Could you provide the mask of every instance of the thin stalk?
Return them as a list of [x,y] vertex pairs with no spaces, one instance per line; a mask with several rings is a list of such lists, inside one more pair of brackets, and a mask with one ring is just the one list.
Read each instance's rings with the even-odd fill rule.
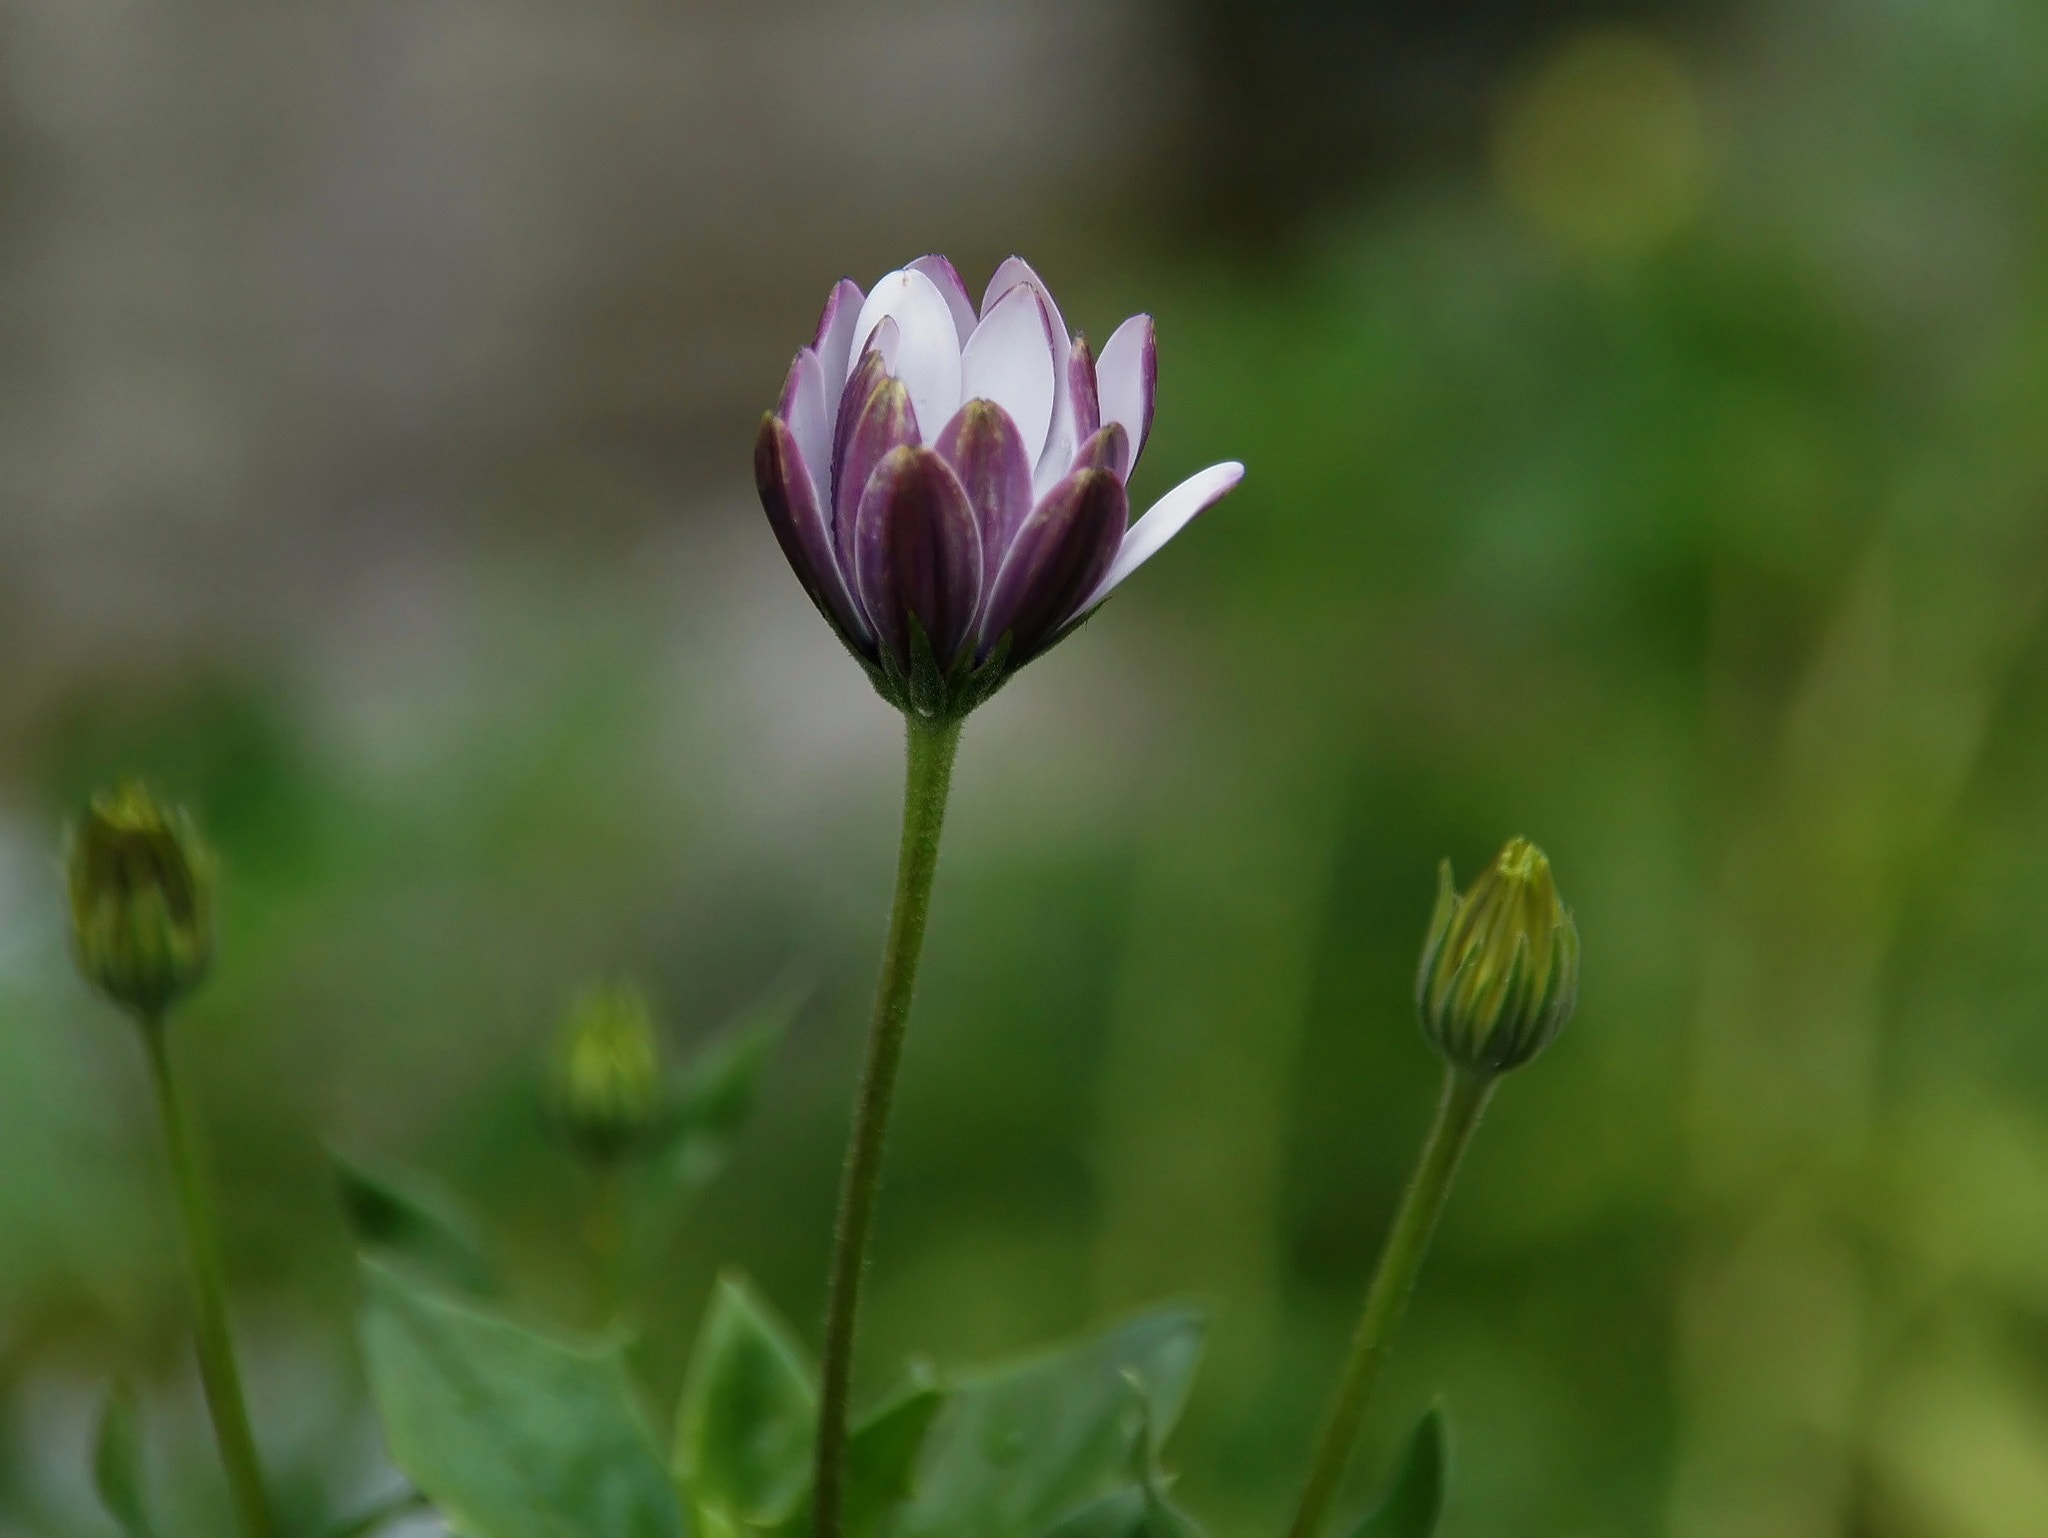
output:
[[620,1158],[608,1158],[597,1163],[592,1171],[591,1204],[586,1222],[595,1276],[597,1326],[606,1331],[623,1322],[627,1302],[630,1246],[626,1173]]
[[928,721],[906,712],[906,778],[898,874],[842,1185],[829,1275],[813,1485],[813,1532],[816,1538],[840,1538],[851,1378],[859,1295],[889,1116],[925,930],[943,820],[961,728],[959,720]]
[[163,1125],[176,1205],[186,1244],[194,1293],[196,1345],[202,1385],[232,1497],[245,1538],[274,1538],[274,1530],[229,1329],[225,1283],[212,1207],[194,1136],[172,1068],[165,1020],[159,1017],[142,1021],[142,1031]]
[[1388,1233],[1352,1341],[1346,1365],[1317,1446],[1306,1487],[1288,1538],[1316,1538],[1347,1468],[1370,1396],[1388,1355],[1450,1191],[1455,1172],[1494,1088],[1494,1077],[1477,1075],[1454,1066],[1448,1070],[1442,1097],[1409,1184]]

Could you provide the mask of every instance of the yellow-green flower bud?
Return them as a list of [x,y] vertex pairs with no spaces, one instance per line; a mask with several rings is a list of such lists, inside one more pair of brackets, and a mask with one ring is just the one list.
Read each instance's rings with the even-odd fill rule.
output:
[[1561,904],[1545,853],[1524,838],[1514,838],[1462,896],[1456,892],[1448,860],[1440,866],[1439,893],[1417,979],[1417,1004],[1425,1034],[1452,1063],[1478,1073],[1497,1073],[1529,1061],[1555,1037],[1575,1008],[1579,975],[1579,937],[1570,912]]
[[573,1004],[564,1034],[554,1089],[558,1120],[573,1145],[586,1156],[601,1162],[617,1159],[644,1143],[658,1128],[663,1108],[663,1083],[658,1044],[647,999],[637,987],[624,983],[587,988]]
[[184,810],[159,803],[142,784],[132,781],[95,798],[68,840],[67,881],[74,950],[81,972],[92,985],[145,1020],[158,1020],[204,978],[212,959],[215,862]]

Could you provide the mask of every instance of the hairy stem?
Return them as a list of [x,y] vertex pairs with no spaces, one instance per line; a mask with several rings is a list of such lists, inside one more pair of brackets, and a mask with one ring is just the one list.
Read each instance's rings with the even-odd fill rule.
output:
[[1316,1538],[1349,1463],[1365,1411],[1416,1282],[1463,1153],[1492,1093],[1495,1079],[1452,1067],[1448,1071],[1440,1103],[1414,1172],[1386,1238],[1353,1339],[1340,1383],[1320,1436],[1307,1483],[1288,1538]]
[[906,779],[898,873],[841,1191],[828,1286],[813,1487],[814,1538],[841,1538],[850,1389],[860,1288],[892,1100],[924,936],[944,814],[961,728],[959,720],[930,721],[906,712]]
[[274,1538],[274,1530],[228,1323],[226,1289],[211,1201],[190,1122],[171,1065],[166,1022],[160,1017],[143,1020],[142,1029],[162,1121],[177,1209],[186,1244],[194,1292],[196,1345],[203,1391],[244,1538]]

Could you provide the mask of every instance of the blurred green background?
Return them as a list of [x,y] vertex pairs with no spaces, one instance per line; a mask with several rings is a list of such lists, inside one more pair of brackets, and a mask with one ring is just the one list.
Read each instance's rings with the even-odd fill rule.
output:
[[1213,1350],[1173,1453],[1188,1504],[1222,1536],[1277,1531],[1436,1080],[1407,998],[1440,856],[1468,875],[1512,832],[1547,846],[1585,937],[1581,1010],[1553,1052],[1507,1085],[1477,1144],[1363,1450],[1361,1492],[1432,1395],[1453,1404],[1461,1446],[1448,1532],[1473,1538],[2038,1538],[2048,1523],[2048,439],[2048,13],[2034,0],[1626,4],[1579,0],[758,4],[0,0],[0,1450],[0,1534],[98,1535],[85,1455],[99,1385],[125,1368],[146,1384],[153,1469],[201,1531],[221,1510],[189,1361],[181,1271],[136,1043],[69,973],[55,869],[62,822],[97,784],[139,768],[196,809],[226,855],[221,967],[179,1031],[212,1141],[261,1440],[298,1502],[388,1485],[349,1336],[356,1289],[322,1144],[427,1170],[484,1213],[528,1317],[578,1323],[590,1308],[578,1173],[546,1130],[537,1078],[561,1011],[586,976],[640,976],[678,1053],[791,977],[813,991],[768,1071],[756,1120],[643,1289],[648,1383],[666,1400],[716,1268],[737,1263],[804,1326],[817,1317],[839,1154],[893,860],[899,732],[785,571],[747,484],[751,430],[831,281],[946,249],[975,284],[1020,249],[1092,337],[1139,307],[1158,316],[1161,408],[1138,499],[1221,457],[1251,475],[1080,638],[1025,674],[968,729],[877,1238],[863,1374],[1011,1352],[1168,1294],[1215,1306]]

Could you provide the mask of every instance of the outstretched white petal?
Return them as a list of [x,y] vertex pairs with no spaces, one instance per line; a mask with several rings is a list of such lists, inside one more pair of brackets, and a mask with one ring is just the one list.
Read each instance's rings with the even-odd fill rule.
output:
[[1035,465],[1046,441],[1056,395],[1055,363],[1050,320],[1041,292],[1030,283],[1019,283],[994,305],[977,326],[964,351],[962,366],[963,399],[988,399],[1003,407],[1018,429],[1029,463]]
[[1115,560],[1083,608],[1090,609],[1102,602],[1120,583],[1172,539],[1187,524],[1233,489],[1243,478],[1244,466],[1236,462],[1224,462],[1196,473],[1164,495],[1127,531]]
[[898,339],[887,358],[891,373],[906,385],[919,423],[944,424],[961,405],[961,353],[957,328],[947,301],[929,277],[913,269],[902,269],[886,275],[868,295],[854,327],[851,356],[855,364],[866,348],[869,337],[885,317],[895,320]]

